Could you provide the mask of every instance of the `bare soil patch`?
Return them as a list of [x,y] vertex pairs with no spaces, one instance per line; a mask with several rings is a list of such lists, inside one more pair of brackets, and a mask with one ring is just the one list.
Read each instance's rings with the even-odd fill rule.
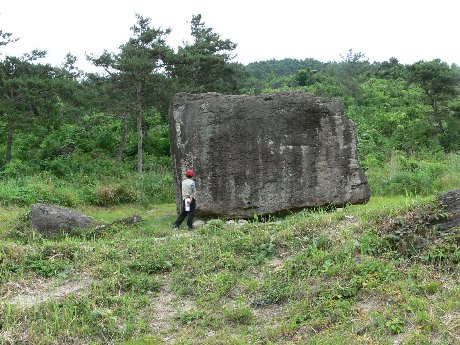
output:
[[5,284],[1,290],[3,298],[0,298],[0,302],[6,305],[14,305],[20,308],[25,309],[53,300],[58,300],[63,299],[69,295],[74,294],[79,294],[86,290],[90,287],[92,279],[88,273],[82,273],[81,274],[66,282],[62,283],[55,279],[48,280],[42,279],[35,279],[32,281],[22,284],[19,282],[13,282]]
[[150,330],[154,334],[162,334],[162,339],[165,343],[170,344],[174,343],[175,339],[174,334],[175,334],[174,325],[176,324],[175,320],[178,313],[190,310],[194,307],[192,301],[177,298],[177,296],[173,294],[171,287],[171,280],[169,276],[165,276],[163,285],[157,296],[153,297],[150,304],[151,314]]

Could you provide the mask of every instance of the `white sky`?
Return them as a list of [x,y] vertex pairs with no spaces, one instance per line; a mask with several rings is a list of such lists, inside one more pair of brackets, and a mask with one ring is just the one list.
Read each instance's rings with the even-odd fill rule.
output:
[[0,48],[0,53],[4,55],[21,55],[35,48],[48,50],[48,56],[45,61],[57,66],[61,65],[68,51],[79,58],[81,68],[88,71],[90,66],[85,60],[85,53],[99,54],[105,49],[113,52],[131,36],[130,27],[136,22],[135,12],[152,19],[152,26],[173,29],[167,42],[175,48],[189,38],[191,14],[201,14],[203,21],[224,39],[229,39],[238,44],[236,61],[246,64],[251,62],[274,59],[293,58],[299,59],[312,58],[325,62],[339,59],[350,49],[363,53],[371,61],[384,61],[395,56],[402,64],[438,58],[448,63],[460,64],[460,0],[277,0],[130,0],[126,1],[106,0],[0,0],[0,30],[13,33],[20,41]]

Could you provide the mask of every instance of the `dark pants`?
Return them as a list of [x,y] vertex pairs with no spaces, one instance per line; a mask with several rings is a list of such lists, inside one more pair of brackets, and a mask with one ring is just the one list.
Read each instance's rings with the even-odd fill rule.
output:
[[181,212],[178,217],[174,224],[175,227],[179,227],[187,216],[187,224],[189,228],[193,228],[193,220],[196,206],[196,202],[194,198],[191,203],[190,206],[190,210],[188,211],[185,210],[185,200],[182,200],[181,211]]

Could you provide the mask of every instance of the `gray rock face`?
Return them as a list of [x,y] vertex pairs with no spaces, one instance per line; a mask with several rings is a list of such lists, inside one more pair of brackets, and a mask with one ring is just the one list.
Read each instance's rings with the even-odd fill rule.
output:
[[59,234],[64,231],[67,231],[78,228],[85,228],[92,224],[93,218],[67,208],[55,205],[39,204],[35,204],[31,206],[31,227],[45,236],[51,236]]
[[254,214],[265,215],[327,205],[342,205],[368,202],[370,192],[365,175],[358,161],[356,137],[352,122],[344,116],[343,105],[303,92],[283,92],[269,95],[254,96],[240,95],[226,96],[215,93],[199,94],[195,95],[182,93],[175,95],[169,113],[171,147],[176,188],[176,204],[180,207],[181,182],[186,169],[194,169],[197,186],[197,215],[239,218],[251,218]]
[[437,200],[440,205],[445,211],[449,212],[449,216],[444,219],[439,220],[436,224],[437,224],[439,229],[444,230],[450,230],[453,228],[460,228],[460,189],[457,189],[441,194],[437,196]]

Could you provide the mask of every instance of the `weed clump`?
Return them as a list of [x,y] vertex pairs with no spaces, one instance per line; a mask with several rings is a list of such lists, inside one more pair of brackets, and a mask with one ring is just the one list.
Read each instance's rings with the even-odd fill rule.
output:
[[382,244],[387,251],[392,251],[405,258],[411,258],[419,260],[423,262],[432,263],[449,262],[456,263],[460,257],[459,249],[460,233],[459,229],[442,230],[436,225],[439,221],[448,217],[448,213],[436,206],[436,204],[432,203],[426,205],[418,206],[398,217],[388,218],[381,220],[378,232],[382,239]]

